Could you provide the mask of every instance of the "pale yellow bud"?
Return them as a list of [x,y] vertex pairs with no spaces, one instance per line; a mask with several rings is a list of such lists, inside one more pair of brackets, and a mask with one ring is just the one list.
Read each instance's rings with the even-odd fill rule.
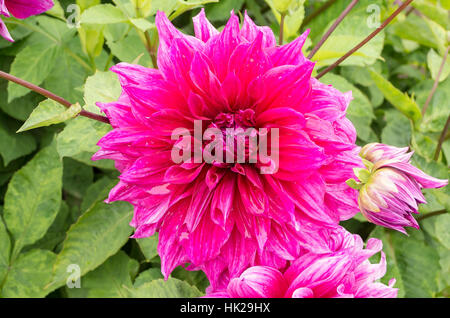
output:
[[295,11],[298,7],[302,1],[300,0],[273,0],[273,3],[274,7],[279,13],[284,14],[288,13],[288,11]]

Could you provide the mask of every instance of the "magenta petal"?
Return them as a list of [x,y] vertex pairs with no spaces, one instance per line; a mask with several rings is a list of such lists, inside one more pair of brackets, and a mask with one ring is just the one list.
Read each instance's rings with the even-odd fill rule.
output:
[[216,30],[216,29],[209,21],[206,17],[205,13],[204,8],[202,8],[199,14],[193,18],[194,29],[196,37],[200,39],[204,42],[207,42],[211,37],[215,36],[220,33]]
[[263,266],[256,266],[248,269],[242,273],[240,277],[232,280],[231,281],[227,289],[229,296],[236,298],[279,298],[283,296],[286,285],[282,274],[277,270],[271,267]]
[[30,17],[28,16],[36,15],[40,14],[51,9],[54,4],[52,0],[6,0],[5,3],[7,8],[11,14],[15,17],[19,19],[24,19]]
[[204,52],[211,60],[217,72],[217,76],[221,82],[226,77],[228,68],[228,63],[229,59],[236,47],[241,41],[240,31],[239,26],[239,19],[233,12],[231,16],[224,29],[219,35],[215,37],[210,39],[206,44]]
[[299,65],[304,63],[306,59],[302,52],[302,48],[306,40],[310,30],[308,29],[299,37],[293,41],[280,47],[274,47],[270,49],[270,57],[274,66],[289,65]]
[[0,17],[0,36],[1,36],[7,40],[11,42],[15,42],[14,41],[11,36],[4,22],[3,22]]
[[402,162],[389,162],[380,166],[387,166],[392,167],[404,172],[416,180],[422,187],[427,188],[438,188],[446,186],[448,184],[448,180],[443,180],[432,177],[428,175],[419,169],[415,167],[408,163]]
[[257,38],[259,33],[262,33],[262,46],[265,48],[270,48],[276,46],[276,40],[272,30],[271,31],[270,27],[264,26],[260,27],[255,24],[252,19],[248,15],[246,10],[244,16],[244,20],[241,31],[241,35],[250,42],[253,42]]
[[161,257],[161,270],[163,275],[167,279],[174,268],[187,262],[188,261],[187,257],[179,240],[183,238],[182,236],[184,227],[179,226],[183,221],[184,215],[182,212],[185,207],[180,206],[179,210],[174,210],[174,212],[166,216],[159,233],[158,253]]

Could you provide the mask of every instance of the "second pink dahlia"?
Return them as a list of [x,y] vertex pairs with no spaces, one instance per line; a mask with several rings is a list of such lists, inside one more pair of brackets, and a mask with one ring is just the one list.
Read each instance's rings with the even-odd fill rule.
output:
[[[156,19],[160,40],[157,69],[122,63],[111,68],[119,77],[123,91],[118,102],[98,105],[108,117],[114,129],[99,141],[100,150],[93,159],[113,158],[120,173],[120,182],[109,194],[109,201],[123,200],[132,203],[135,209],[131,225],[136,228],[134,238],[147,237],[159,232],[158,252],[161,257],[163,275],[167,277],[175,267],[189,262],[189,269],[202,269],[215,289],[228,277],[234,277],[250,266],[263,265],[284,269],[288,261],[298,259],[302,247],[313,244],[310,237],[358,213],[357,192],[346,185],[345,181],[354,176],[352,168],[361,166],[354,127],[345,115],[352,93],[343,93],[312,78],[313,63],[304,57],[301,50],[308,33],[286,45],[279,47],[269,27],[258,27],[246,14],[241,28],[237,15],[232,14],[223,31],[219,32],[209,22],[202,11],[194,20],[195,37],[183,34],[172,25],[163,12],[158,12]],[[181,128],[193,133],[196,120],[202,120],[202,130],[213,127],[224,133],[229,128],[279,128],[279,162],[274,174],[260,174],[260,168],[264,165],[260,157],[253,163],[196,163],[192,161],[176,163],[171,159],[171,152],[179,143],[170,137],[175,130]],[[192,139],[193,143],[200,142],[204,150],[209,143]],[[246,155],[252,150],[245,144]]]
[[[287,269],[281,271],[269,266],[255,266],[246,270],[238,277],[232,278],[225,288],[206,295],[206,297],[243,298],[386,298],[397,298],[398,289],[393,288],[396,279],[391,279],[388,286],[377,281],[386,274],[386,263],[381,241],[373,238],[369,239],[365,249],[362,239],[357,235],[353,235],[342,228],[338,228],[334,231],[329,233],[329,241],[328,250],[311,252],[307,252],[291,263]],[[379,263],[371,263],[368,258],[381,251],[381,259]]]

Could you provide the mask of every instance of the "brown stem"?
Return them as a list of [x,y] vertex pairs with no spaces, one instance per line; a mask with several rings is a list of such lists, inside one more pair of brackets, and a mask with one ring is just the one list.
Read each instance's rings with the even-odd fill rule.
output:
[[435,149],[434,160],[436,161],[438,160],[441,149],[446,137],[450,124],[450,114],[448,118],[438,141],[438,144],[436,150]]
[[281,15],[280,22],[279,40],[279,45],[281,45],[283,44],[284,32],[284,28],[286,13],[282,13]]
[[152,44],[150,36],[148,31],[145,31],[144,33],[146,41],[146,43],[145,45],[148,52],[151,58],[154,68],[158,68],[157,63],[156,52],[154,47]]
[[383,22],[384,23],[357,45],[334,63],[321,72],[320,74],[316,76],[317,79],[321,78],[324,75],[336,67],[340,64],[346,59],[363,46],[379,33],[400,13],[414,0],[407,0],[392,14]]
[[311,59],[333,32],[342,21],[348,14],[351,10],[359,1],[360,0],[353,0],[345,9],[335,21],[333,24],[327,31],[317,44],[310,53],[307,58]]
[[445,66],[446,61],[449,51],[450,46],[448,46],[445,53],[441,63],[440,67],[432,88],[422,109],[422,116],[425,114],[428,107],[437,88],[439,83],[439,79],[443,70]]
[[302,27],[306,26],[306,25],[323,12],[336,2],[336,0],[328,0],[325,4],[315,11],[312,14],[305,18],[305,19],[302,24]]
[[425,214],[424,214],[417,218],[418,221],[421,221],[427,218],[440,215],[447,213],[447,211],[445,210],[442,210],[438,211],[432,212]]
[[[72,104],[63,98],[54,94],[51,92],[31,83],[24,80],[16,77],[6,72],[0,71],[0,77],[17,84],[23,86],[44,96],[55,101],[68,108],[72,106]],[[105,123],[109,123],[109,119],[107,117],[103,116],[83,110],[79,114],[79,115]]]

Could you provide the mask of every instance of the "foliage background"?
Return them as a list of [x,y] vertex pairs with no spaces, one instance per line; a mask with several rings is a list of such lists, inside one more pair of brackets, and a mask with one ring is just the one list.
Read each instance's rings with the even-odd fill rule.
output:
[[[108,192],[117,182],[117,173],[110,161],[92,162],[89,157],[97,150],[96,141],[109,130],[108,125],[68,113],[59,105],[15,84],[0,80],[0,296],[5,297],[194,297],[202,295],[208,282],[202,273],[177,268],[170,279],[164,282],[160,273],[160,262],[156,251],[157,237],[130,240],[132,208],[129,204],[121,202],[108,205],[103,202]],[[193,34],[191,18],[199,12],[199,5],[204,4],[208,17],[218,29],[226,22],[232,9],[241,14],[245,9],[258,25],[270,25],[277,35],[279,28],[279,15],[270,9],[271,1],[253,0],[222,0],[217,2],[204,0],[170,1],[154,0],[147,11],[137,15],[130,0],[77,0],[81,10],[81,28],[70,28],[67,23],[73,16],[69,6],[75,0],[60,0],[49,13],[25,20],[4,19],[16,41],[14,45],[0,38],[0,69],[39,85],[90,111],[99,113],[94,102],[116,100],[120,92],[116,76],[106,71],[118,61],[135,62],[151,67],[153,62],[145,47],[143,32],[148,31],[153,49],[157,43],[153,22],[156,9],[163,9],[185,33]],[[450,0],[417,0],[412,2],[416,11],[402,14],[371,42],[321,80],[343,91],[352,90],[354,98],[347,113],[358,131],[358,144],[381,142],[397,146],[408,146],[415,151],[414,164],[435,177],[447,179],[450,160],[450,142],[447,135],[438,159],[433,159],[438,139],[450,112],[450,58],[442,72],[438,87],[423,118],[420,112],[431,89],[448,42]],[[395,276],[400,297],[448,297],[450,293],[450,192],[447,188],[424,191],[429,204],[421,206],[419,219],[421,230],[408,229],[409,236],[369,224],[360,214],[342,225],[365,238],[377,237],[382,239],[389,267],[384,282]],[[392,1],[366,1],[362,0],[351,12],[314,57],[318,69],[335,61],[374,30],[368,21],[377,17],[367,7],[374,4],[378,6],[381,22],[398,6]],[[287,18],[285,33],[289,42],[307,28],[312,29],[304,52],[309,51],[350,1],[339,0],[305,26],[300,24],[326,1],[301,1],[301,5]],[[81,288],[67,288],[66,283],[74,269],[70,264],[77,264],[81,272]],[[25,132],[15,133],[21,127]]]

